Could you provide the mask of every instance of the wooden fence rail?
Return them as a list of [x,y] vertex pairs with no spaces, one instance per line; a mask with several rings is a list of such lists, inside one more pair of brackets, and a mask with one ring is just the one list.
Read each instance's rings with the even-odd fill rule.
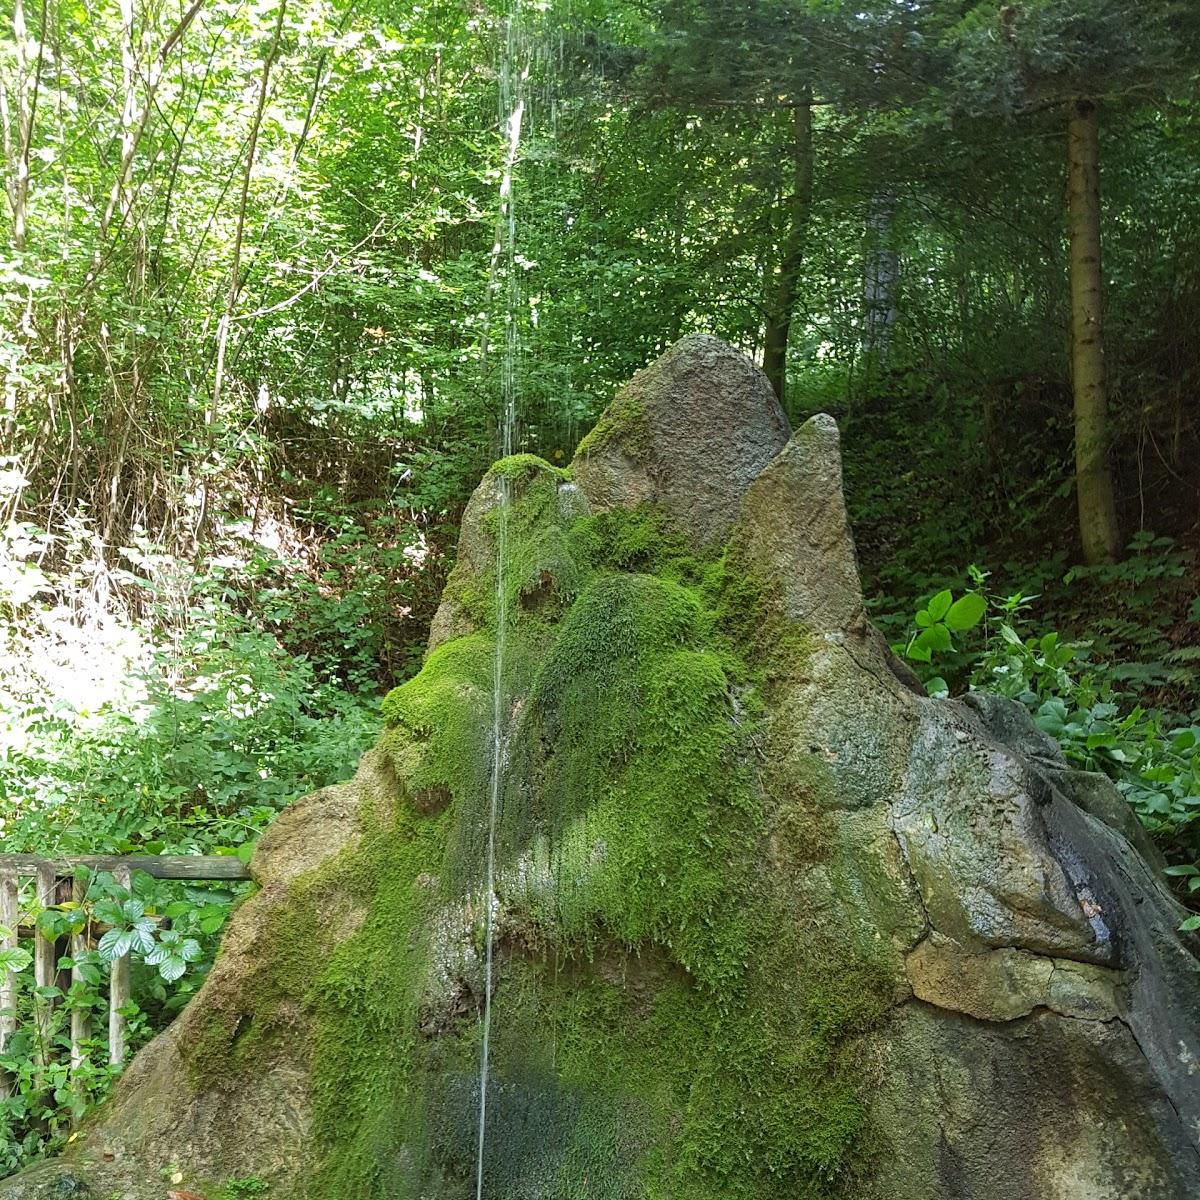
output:
[[[21,925],[20,877],[33,877],[36,910],[68,901],[83,904],[87,885],[74,877],[77,866],[111,873],[118,884],[128,891],[133,870],[140,870],[156,878],[195,881],[240,881],[252,878],[246,866],[234,856],[111,856],[93,855],[47,858],[27,854],[0,854],[0,926],[4,926],[0,949],[16,948],[27,929],[33,944],[33,977],[36,988],[52,988],[57,977],[59,953],[55,941],[42,935],[33,922]],[[110,964],[108,1019],[108,1051],[111,1064],[123,1063],[126,1053],[126,1019],[121,1011],[130,999],[130,962],[128,952]],[[0,972],[0,1055],[17,1029],[17,972],[7,968]],[[83,1063],[85,1043],[89,1035],[87,1012],[73,1009],[70,1021],[70,1064],[73,1070]],[[89,947],[87,930],[70,936],[71,982],[82,980],[80,963]],[[10,1082],[0,1070],[0,1096],[10,1094]],[[49,1052],[45,1038],[39,1038],[39,1065]],[[53,999],[46,999],[47,1008],[53,1007]]]
[[0,876],[9,873],[28,876],[36,875],[41,868],[46,868],[61,876],[71,876],[77,866],[84,866],[94,871],[140,870],[156,878],[201,881],[231,881],[248,880],[252,877],[246,866],[236,856],[117,856],[89,855],[49,858],[28,854],[0,854]]

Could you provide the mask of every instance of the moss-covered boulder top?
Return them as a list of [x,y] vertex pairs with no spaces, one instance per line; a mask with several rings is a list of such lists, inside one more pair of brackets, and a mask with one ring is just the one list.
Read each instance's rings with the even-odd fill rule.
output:
[[[620,393],[565,472],[527,455],[498,462],[474,494],[423,670],[385,699],[386,731],[353,780],[295,804],[264,837],[253,865],[261,890],[239,910],[206,986],[171,1028],[134,1059],[112,1102],[64,1158],[0,1184],[0,1197],[162,1197],[164,1167],[200,1196],[250,1176],[270,1182],[272,1200],[468,1200],[476,1194],[482,1003],[493,994],[482,1193],[490,1200],[1190,1200],[1200,1194],[1200,966],[1175,932],[1180,917],[1105,778],[1073,772],[1017,706],[975,695],[955,702],[929,700],[866,621],[842,495],[837,426],[818,416],[791,435],[768,385],[747,359],[710,337],[683,340]],[[494,899],[486,889],[492,766],[497,762]],[[490,902],[496,936],[491,979],[482,938]]]

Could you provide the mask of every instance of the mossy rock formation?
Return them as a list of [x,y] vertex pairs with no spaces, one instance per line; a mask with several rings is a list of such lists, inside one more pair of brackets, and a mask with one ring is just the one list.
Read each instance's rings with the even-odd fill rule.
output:
[[[1181,917],[1106,780],[1073,772],[1015,705],[985,698],[929,700],[865,619],[842,495],[836,426],[817,416],[792,436],[764,378],[715,338],[688,337],[640,375],[610,408],[568,472],[526,455],[497,464],[476,491],[423,671],[386,698],[387,731],[352,781],[300,801],[264,837],[253,866],[261,888],[237,913],[211,977],[178,1022],[135,1058],[112,1101],[67,1156],[0,1184],[0,1197],[163,1197],[165,1167],[199,1194],[246,1175],[269,1180],[272,1200],[467,1200],[475,1191],[487,827],[498,611],[506,611],[491,1069],[483,1191],[488,1200],[934,1200],[1191,1200],[1200,1195],[1200,966],[1174,931]],[[507,553],[498,581],[495,552],[502,519]]]

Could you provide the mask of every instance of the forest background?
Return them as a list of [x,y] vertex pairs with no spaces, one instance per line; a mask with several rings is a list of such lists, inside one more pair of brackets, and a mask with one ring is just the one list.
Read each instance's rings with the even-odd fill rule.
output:
[[[501,373],[485,345],[513,323],[521,448],[563,465],[620,384],[686,331],[713,331],[762,363],[793,421],[827,410],[842,426],[848,498],[872,615],[937,694],[984,686],[1021,699],[1076,763],[1112,774],[1163,848],[1184,899],[1200,884],[1198,501],[1200,497],[1200,13],[1176,0],[524,0],[520,10],[482,0],[5,0],[0,106],[5,193],[0,271],[0,837],[7,852],[242,853],[289,800],[347,775],[377,733],[380,692],[416,671],[467,498],[495,451]],[[168,1021],[203,979],[236,892],[95,876],[82,908],[29,906],[29,918],[60,934],[97,918],[132,935],[145,913],[171,917],[135,966],[134,1042]],[[68,1011],[99,1006],[106,958],[99,947],[57,1008],[25,979],[19,1003],[32,1013],[0,1057],[15,1084],[0,1102],[0,1171],[58,1145],[115,1073],[98,1045],[73,1072],[54,1054]],[[493,251],[512,88],[527,102],[514,188],[518,252],[511,266]],[[6,934],[3,964],[28,966]]]

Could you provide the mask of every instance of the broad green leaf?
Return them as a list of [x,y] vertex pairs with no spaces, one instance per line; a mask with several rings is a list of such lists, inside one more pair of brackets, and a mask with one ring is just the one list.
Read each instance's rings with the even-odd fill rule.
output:
[[137,949],[140,953],[145,954],[154,949],[156,925],[147,919],[139,920],[129,934],[131,946]]
[[132,936],[129,931],[120,929],[111,929],[104,934],[99,941],[97,949],[104,961],[113,961],[122,957],[128,952],[132,943]]
[[953,598],[951,590],[946,589],[933,596],[927,606],[928,613],[933,622],[940,622],[951,608]]
[[172,982],[182,977],[186,970],[186,963],[182,957],[170,956],[159,965],[159,973],[164,980]]
[[114,925],[120,925],[125,923],[125,917],[121,907],[118,903],[110,899],[102,899],[95,904],[95,918],[105,924]]
[[0,970],[5,971],[19,972],[25,970],[32,961],[32,955],[25,949],[18,947],[10,947],[0,951]]
[[35,923],[38,932],[48,938],[54,939],[59,935],[60,914],[49,908],[38,913]]
[[953,649],[950,634],[945,625],[937,624],[925,629],[917,636],[916,643],[932,651],[941,651]]
[[945,623],[949,629],[956,631],[964,631],[978,625],[986,612],[986,602],[980,593],[966,593],[953,603],[945,615]]
[[135,896],[148,903],[153,898],[159,885],[157,880],[146,872],[136,869],[131,875],[131,889]]

